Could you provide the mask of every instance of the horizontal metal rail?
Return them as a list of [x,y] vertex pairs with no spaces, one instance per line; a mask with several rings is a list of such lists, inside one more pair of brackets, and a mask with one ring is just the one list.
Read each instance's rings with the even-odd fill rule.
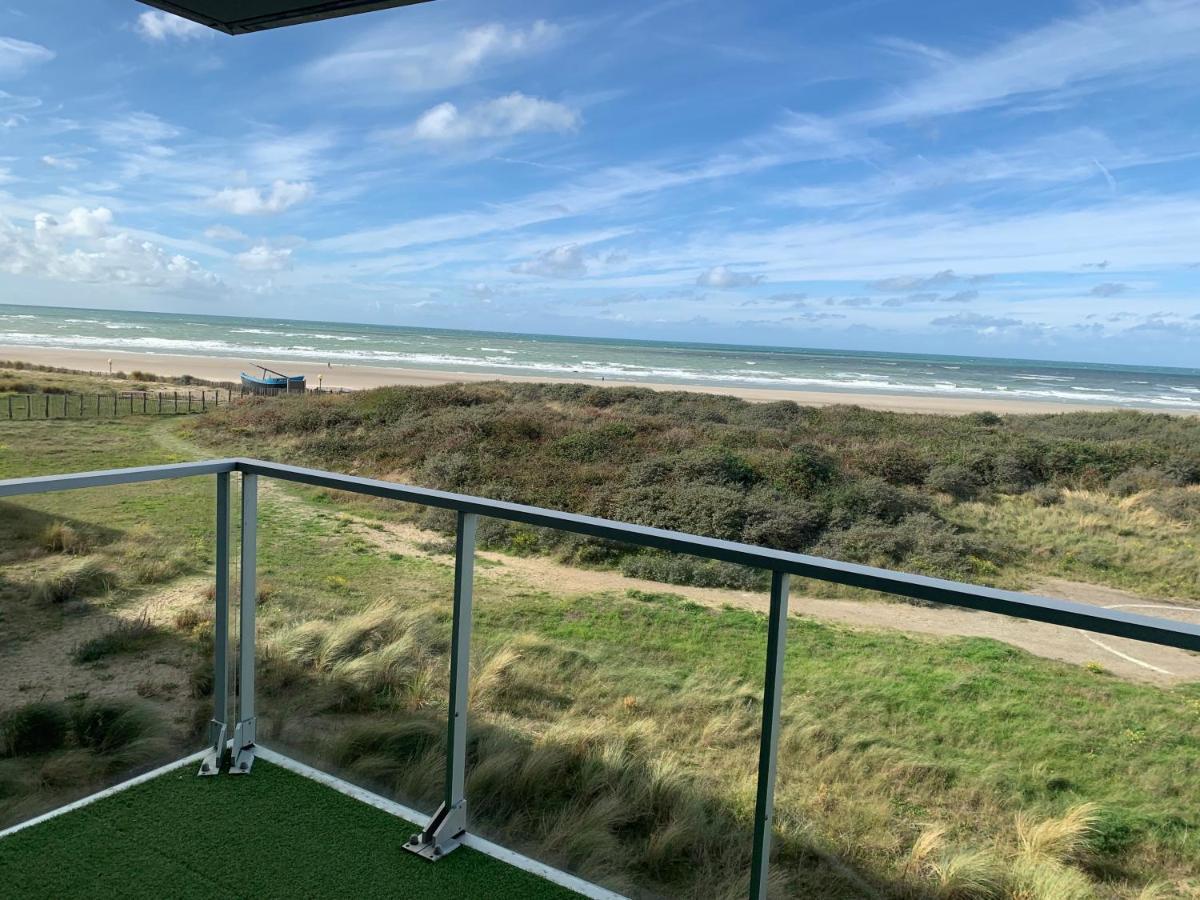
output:
[[667,530],[376,480],[260,461],[237,460],[238,469],[278,479],[480,515],[673,552],[681,553],[936,603],[1055,624],[1184,649],[1200,651],[1200,626],[1061,600],[894,571]]
[[577,514],[252,459],[236,458],[209,461],[6,480],[0,481],[0,498],[23,495],[213,474],[232,471],[488,517],[690,555],[946,605],[1036,621],[1200,652],[1200,626],[1080,603],[923,576]]
[[219,460],[104,470],[91,472],[0,480],[0,499],[16,496],[164,480],[238,471],[238,461],[231,459]]

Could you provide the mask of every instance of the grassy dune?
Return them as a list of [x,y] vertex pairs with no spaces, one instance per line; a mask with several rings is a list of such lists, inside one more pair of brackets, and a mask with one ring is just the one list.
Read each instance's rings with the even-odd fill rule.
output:
[[[260,403],[188,423],[148,420],[24,424],[0,430],[0,473],[6,476],[242,452],[396,477],[588,511],[682,510],[693,499],[722,499],[693,531],[760,524],[760,509],[814,507],[822,524],[802,546],[817,547],[877,528],[914,534],[905,562],[1000,580],[1064,573],[1138,587],[1161,583],[1188,597],[1188,424],[1156,417],[929,420],[845,410],[814,412],[711,398],[656,400],[632,391],[556,397],[530,388],[488,386]],[[864,631],[798,618],[790,631],[781,755],[776,892],[779,896],[954,898],[1188,897],[1200,893],[1200,687],[1155,688],[1035,658],[997,642]],[[696,607],[669,592],[576,594],[530,588],[500,563],[479,568],[469,793],[478,830],[638,896],[726,897],[744,890],[766,624],[753,612]],[[261,505],[261,710],[263,739],[421,806],[434,803],[442,773],[451,568],[438,553],[395,553],[362,538],[362,529],[418,518],[415,510],[278,486],[265,488]],[[211,685],[203,664],[212,618],[201,582],[211,510],[211,481],[33,498],[19,505],[27,525],[0,532],[0,655],[45,630],[100,616],[130,621],[157,596],[175,598],[148,641],[105,658],[112,668],[63,660],[99,679],[128,660],[152,659],[178,647],[175,705],[196,704],[178,723],[151,697],[132,697],[160,719],[145,736],[195,742]],[[0,815],[50,797],[44,771],[67,758],[105,759],[75,735],[72,715],[98,698],[44,697],[67,721],[58,747],[0,749]],[[1027,440],[1055,464],[1017,491],[997,482],[998,462],[965,494],[943,477],[956,458],[985,451],[993,461]],[[600,546],[562,544],[539,532],[492,530],[488,540],[515,553],[553,552],[590,565],[665,566]],[[117,578],[112,586],[54,602],[38,586],[86,564]],[[882,478],[879,449],[929,466],[921,481]],[[179,572],[148,573],[146,546],[166,547],[181,560]],[[631,470],[663,464],[654,497],[634,495]],[[1003,554],[959,558],[948,534],[970,546],[1002,536]],[[871,476],[872,497],[901,498],[903,507],[853,505]],[[1159,554],[1136,569],[1138,549]],[[1083,535],[1097,554],[1078,555]],[[72,784],[107,776],[91,769]]]

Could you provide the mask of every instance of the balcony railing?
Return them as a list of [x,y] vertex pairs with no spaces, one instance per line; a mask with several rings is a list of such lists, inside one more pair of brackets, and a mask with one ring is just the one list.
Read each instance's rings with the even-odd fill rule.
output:
[[[232,740],[231,774],[250,774],[256,753],[255,646],[258,478],[262,477],[455,511],[457,518],[445,785],[441,805],[424,830],[410,839],[408,849],[433,861],[460,846],[468,832],[466,785],[467,729],[475,538],[479,516],[483,516],[747,566],[770,572],[771,583],[750,887],[751,900],[766,898],[771,845],[790,576],[795,576],[862,588],[949,606],[982,611],[1200,652],[1200,626],[1076,603],[909,574],[580,515],[250,459],[219,460],[0,481],[0,498],[200,476],[216,476],[216,580],[215,591],[214,708],[201,775],[217,775],[228,744]],[[229,704],[230,595],[233,536],[231,525],[231,474],[241,473],[240,620],[238,706],[235,719]]]

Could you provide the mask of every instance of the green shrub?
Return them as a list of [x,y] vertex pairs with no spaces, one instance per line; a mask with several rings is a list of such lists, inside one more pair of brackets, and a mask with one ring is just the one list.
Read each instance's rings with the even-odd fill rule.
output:
[[817,447],[809,445],[801,445],[792,448],[788,456],[784,458],[775,473],[775,483],[783,490],[799,496],[807,497],[835,481],[839,476],[840,472],[836,461],[831,455]]
[[895,524],[911,514],[928,510],[930,506],[929,501],[917,492],[892,485],[878,477],[871,476],[841,485],[830,493],[831,512],[830,522],[833,527],[843,528],[863,519],[880,521]]
[[741,540],[746,543],[778,549],[794,551],[803,550],[817,540],[828,521],[828,512],[820,503],[808,501],[790,501],[772,491],[760,490],[750,494],[746,501],[746,508]]
[[925,455],[908,444],[889,443],[875,449],[865,461],[866,471],[872,472],[892,484],[904,486],[917,486],[923,484],[932,464]]
[[1200,524],[1200,491],[1177,488],[1152,491],[1141,501],[1161,515],[1182,523],[1193,524]]
[[68,733],[69,719],[67,711],[61,704],[38,702],[18,707],[7,712],[0,720],[0,756],[24,756],[46,753],[63,748]]
[[1062,500],[1062,494],[1061,489],[1047,485],[1040,485],[1027,493],[1029,497],[1038,507],[1047,507],[1059,504]]
[[976,577],[996,561],[998,552],[995,546],[978,544],[943,521],[925,513],[918,513],[907,517],[898,523],[864,520],[843,529],[829,531],[813,551],[817,555],[834,559],[883,567],[904,569],[924,574],[968,580]]
[[767,585],[769,576],[760,570],[723,562],[676,554],[661,553],[656,551],[646,551],[625,557],[621,564],[621,572],[629,577],[682,585],[745,590],[761,590]]
[[1136,466],[1113,477],[1108,484],[1109,491],[1117,496],[1126,497],[1146,491],[1177,487],[1185,484],[1178,472],[1172,472],[1156,467],[1152,468]]
[[956,500],[962,501],[975,499],[983,490],[984,482],[977,472],[965,465],[952,463],[937,466],[931,469],[925,484],[933,491],[948,494]]

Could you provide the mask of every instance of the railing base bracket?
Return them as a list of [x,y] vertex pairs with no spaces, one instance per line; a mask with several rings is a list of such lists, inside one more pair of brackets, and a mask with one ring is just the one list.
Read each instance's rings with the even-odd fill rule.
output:
[[214,776],[219,774],[224,763],[227,741],[226,733],[227,725],[214,721],[210,723],[210,733],[212,740],[209,750],[202,761],[198,774],[203,777]]
[[255,741],[256,719],[250,719],[237,724],[234,734],[233,755],[229,768],[229,775],[246,775],[250,774],[255,757]]
[[405,849],[432,862],[438,861],[451,853],[461,845],[460,840],[466,830],[465,802],[449,809],[443,804],[435,814],[424,831],[412,836],[405,845]]

